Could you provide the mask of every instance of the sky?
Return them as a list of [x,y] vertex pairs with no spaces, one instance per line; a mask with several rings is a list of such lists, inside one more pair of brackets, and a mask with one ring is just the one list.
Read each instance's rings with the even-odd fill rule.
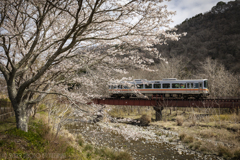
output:
[[182,23],[186,18],[190,18],[200,13],[204,13],[210,11],[213,6],[216,6],[217,3],[221,1],[223,2],[236,1],[234,0],[172,0],[169,2],[163,2],[168,6],[168,10],[172,11],[176,11],[176,15],[172,17],[172,18],[174,22],[170,24],[171,27],[175,27],[174,26]]

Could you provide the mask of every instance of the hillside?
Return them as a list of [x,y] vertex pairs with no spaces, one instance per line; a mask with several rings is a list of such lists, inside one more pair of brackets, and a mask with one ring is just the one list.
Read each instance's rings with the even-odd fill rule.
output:
[[240,0],[232,1],[226,3],[222,2],[218,2],[216,6],[212,7],[210,11],[203,14],[199,14],[189,19],[187,19],[179,25],[175,26],[178,28],[178,33],[187,32],[187,36],[183,37],[178,41],[169,41],[167,45],[158,45],[156,46],[161,53],[165,57],[177,56],[181,55],[186,56],[191,59],[189,66],[196,70],[198,67],[198,63],[204,61],[207,56],[211,57],[212,59],[216,59],[223,63],[227,69],[231,71],[236,73],[240,73],[240,22]]

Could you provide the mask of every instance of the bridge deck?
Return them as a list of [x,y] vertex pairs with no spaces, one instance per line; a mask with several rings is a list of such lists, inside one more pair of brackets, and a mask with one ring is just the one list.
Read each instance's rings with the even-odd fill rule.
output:
[[174,99],[167,99],[163,100],[159,99],[150,99],[152,100],[146,99],[120,99],[110,98],[107,98],[103,99],[95,99],[94,98],[93,103],[97,104],[108,105],[121,105],[140,106],[153,106],[172,107],[190,107],[209,108],[235,108],[240,107],[240,99],[210,99],[198,100],[194,99],[190,100]]

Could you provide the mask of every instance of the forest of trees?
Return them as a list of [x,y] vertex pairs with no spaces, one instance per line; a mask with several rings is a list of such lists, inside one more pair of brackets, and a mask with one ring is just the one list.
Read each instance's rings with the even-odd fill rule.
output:
[[223,2],[218,2],[216,6],[212,7],[210,11],[203,14],[199,14],[189,19],[186,19],[182,24],[175,26],[178,30],[177,33],[187,32],[187,36],[183,37],[178,41],[169,41],[167,45],[157,45],[158,50],[161,52],[164,57],[173,57],[181,55],[190,59],[189,67],[193,69],[197,69],[200,62],[205,60],[207,57],[211,57],[212,59],[216,59],[225,66],[227,70],[235,73],[239,73],[240,63],[240,24],[240,1],[231,1],[227,3]]

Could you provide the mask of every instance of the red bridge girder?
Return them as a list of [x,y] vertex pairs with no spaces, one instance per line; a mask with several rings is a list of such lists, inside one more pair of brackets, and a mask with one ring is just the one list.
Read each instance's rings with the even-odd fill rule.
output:
[[106,98],[104,99],[94,99],[93,102],[94,104],[109,105],[119,105],[138,106],[152,106],[171,107],[189,107],[208,108],[235,108],[240,107],[240,99],[208,99],[198,100],[192,99],[192,100],[172,99],[167,99],[163,100],[159,99],[150,99],[152,100],[146,99],[120,99],[110,98]]

